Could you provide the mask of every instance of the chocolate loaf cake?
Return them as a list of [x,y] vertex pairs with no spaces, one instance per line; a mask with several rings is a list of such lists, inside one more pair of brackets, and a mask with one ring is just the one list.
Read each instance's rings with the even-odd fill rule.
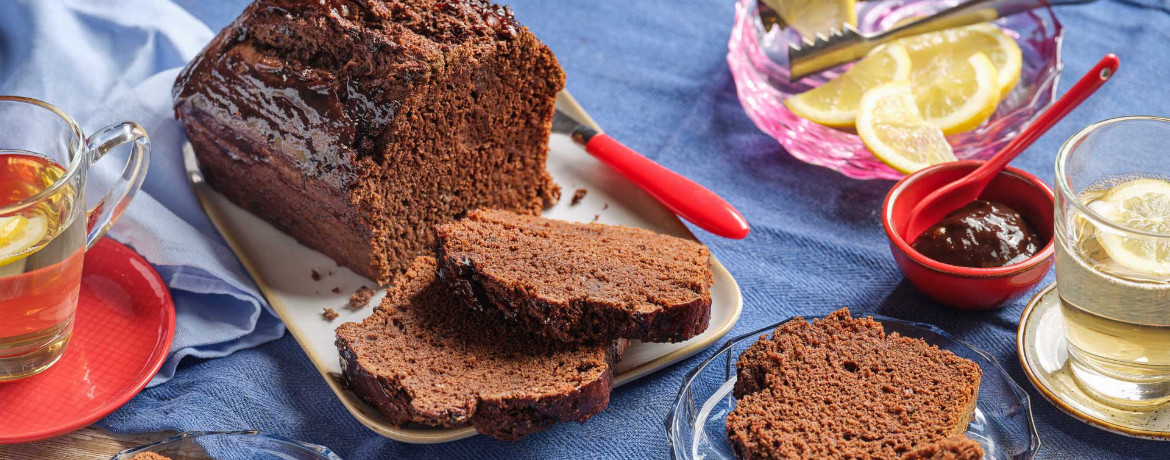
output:
[[881,324],[869,318],[852,318],[845,308],[811,324],[799,318],[785,323],[743,352],[736,364],[738,374],[733,393],[738,403],[726,420],[728,438],[736,454],[743,459],[805,458],[852,458],[897,459],[910,452],[964,433],[973,417],[982,373],[977,364],[915,338],[885,333]]
[[471,208],[492,207],[536,214],[560,193],[546,171],[547,145],[556,93],[564,86],[564,75],[551,51],[515,20],[510,9],[479,0],[257,0],[209,44],[178,77],[173,92],[176,115],[185,128],[208,184],[237,204],[358,273],[384,285],[432,246],[432,226],[458,218]]
[[628,227],[567,222],[495,210],[475,210],[461,220],[436,227],[440,279],[447,280],[474,309],[498,309],[527,328],[562,342],[606,341],[621,338],[655,342],[675,342],[690,338],[706,330],[710,317],[712,277],[708,250],[698,242]]
[[557,422],[584,421],[604,409],[609,401],[614,367],[627,345],[625,340],[592,345],[563,345],[529,334],[503,318],[498,311],[479,312],[457,305],[448,287],[435,279],[436,262],[432,257],[419,257],[405,274],[399,277],[375,312],[361,323],[346,323],[337,328],[337,345],[345,378],[360,397],[378,408],[390,423],[401,425],[412,423],[444,427],[471,424],[478,432],[502,439],[514,439],[546,428]]

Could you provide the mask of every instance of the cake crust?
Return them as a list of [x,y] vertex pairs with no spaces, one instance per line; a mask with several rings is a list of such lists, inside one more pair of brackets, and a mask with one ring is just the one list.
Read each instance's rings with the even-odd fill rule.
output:
[[710,318],[712,277],[707,248],[697,242],[635,228],[596,224],[573,223],[497,210],[478,210],[469,213],[464,219],[437,227],[439,269],[438,276],[451,284],[471,308],[500,310],[509,318],[538,333],[562,342],[606,341],[621,338],[653,342],[677,342],[696,336],[707,328]]
[[964,436],[954,436],[938,442],[916,448],[902,456],[901,460],[983,460],[984,453],[978,442]]
[[462,307],[451,296],[449,288],[435,277],[436,261],[430,257],[419,257],[408,271],[388,290],[385,298],[373,314],[361,323],[346,323],[337,328],[337,342],[344,376],[355,393],[378,409],[392,425],[415,423],[443,428],[471,424],[478,432],[506,440],[516,439],[560,422],[584,421],[603,410],[608,403],[615,366],[628,343],[623,340],[601,344],[569,345],[556,343],[523,331],[494,311],[478,312]]
[[852,318],[845,307],[811,324],[800,318],[782,324],[769,336],[765,335],[742,354],[736,364],[738,374],[733,393],[738,402],[726,421],[729,442],[740,459],[804,458],[852,458],[897,459],[918,448],[963,434],[973,417],[982,373],[977,364],[915,338],[885,333],[881,324],[869,318]]

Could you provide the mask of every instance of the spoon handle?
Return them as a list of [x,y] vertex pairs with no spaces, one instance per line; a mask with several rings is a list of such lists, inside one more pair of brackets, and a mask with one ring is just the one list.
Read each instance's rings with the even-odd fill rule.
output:
[[988,182],[1011,161],[1030,146],[1046,132],[1092,94],[1114,75],[1119,66],[1119,58],[1112,52],[1105,56],[1057,101],[1036,120],[997,154],[971,174],[971,182]]

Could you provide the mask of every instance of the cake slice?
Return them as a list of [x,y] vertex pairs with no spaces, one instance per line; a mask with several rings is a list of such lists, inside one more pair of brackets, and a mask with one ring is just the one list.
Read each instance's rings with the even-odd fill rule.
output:
[[746,459],[801,458],[852,458],[897,459],[914,450],[964,433],[973,417],[982,373],[977,364],[919,340],[885,332],[881,324],[870,318],[852,318],[845,307],[811,324],[800,318],[781,324],[770,337],[764,336],[741,354],[736,364],[738,374],[733,393],[737,400],[736,407],[725,419],[729,441],[738,457]]
[[698,242],[629,227],[566,222],[498,210],[475,210],[461,220],[436,227],[440,278],[447,280],[474,309],[498,309],[528,329],[562,342],[606,341],[622,338],[654,342],[678,342],[705,331],[710,318],[712,274],[709,268],[709,251]]
[[175,115],[182,122],[207,183],[233,202],[359,274],[384,285],[433,246],[433,225],[452,220],[479,206],[536,214],[560,193],[545,168],[555,95],[564,85],[564,74],[551,51],[513,18],[512,10],[479,0],[257,0],[211,42],[178,77],[173,91]]
[[626,341],[574,346],[556,343],[520,330],[516,325],[503,319],[497,311],[479,312],[457,305],[446,285],[435,279],[435,259],[420,256],[387,292],[385,298],[373,314],[360,323],[346,323],[337,328],[336,337],[344,377],[359,397],[376,407],[394,425],[414,423],[442,428],[470,424],[479,432],[501,439],[512,440],[546,428],[557,422],[584,421],[607,407],[615,365],[625,348]]

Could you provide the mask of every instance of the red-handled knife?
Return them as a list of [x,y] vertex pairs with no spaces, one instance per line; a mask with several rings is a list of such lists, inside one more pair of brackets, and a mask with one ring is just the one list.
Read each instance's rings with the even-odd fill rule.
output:
[[576,119],[558,108],[554,114],[552,132],[570,135],[575,142],[584,146],[587,152],[622,175],[648,193],[678,216],[712,233],[726,238],[741,239],[749,234],[749,225],[740,213],[732,206],[713,192],[683,176],[643,156],[603,133]]

